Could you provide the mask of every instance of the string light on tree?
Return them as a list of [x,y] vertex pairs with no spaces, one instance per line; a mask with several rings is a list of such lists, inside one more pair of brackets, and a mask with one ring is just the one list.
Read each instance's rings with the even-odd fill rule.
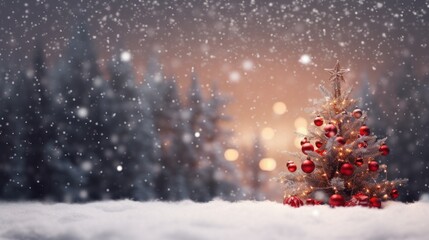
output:
[[[298,118],[295,122],[296,129],[306,127],[304,131],[298,131],[301,153],[291,153],[293,157],[298,157],[301,162],[301,169],[295,169],[293,160],[289,161],[287,165],[288,171],[282,172],[277,180],[287,186],[284,195],[284,204],[296,207],[302,206],[303,199],[320,201],[323,199],[315,199],[318,192],[323,192],[329,196],[328,204],[333,207],[349,206],[362,206],[380,208],[382,201],[399,198],[397,187],[406,183],[407,179],[396,179],[390,182],[386,178],[387,168],[385,164],[378,165],[390,151],[389,147],[385,144],[387,138],[379,138],[371,133],[370,129],[366,124],[366,113],[355,107],[358,102],[350,97],[351,87],[341,86],[346,83],[343,75],[350,70],[341,68],[339,62],[331,69],[326,69],[330,75],[329,82],[331,90],[320,84],[320,88],[325,97],[320,101],[315,101],[313,121],[315,126],[311,126],[307,129],[307,122],[302,118]],[[310,206],[314,201],[306,201]],[[317,147],[315,151],[313,144]],[[347,87],[344,91],[343,87]]]

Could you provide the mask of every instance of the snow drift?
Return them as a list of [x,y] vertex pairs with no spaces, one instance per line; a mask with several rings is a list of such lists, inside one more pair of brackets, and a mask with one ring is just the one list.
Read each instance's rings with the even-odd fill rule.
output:
[[274,202],[254,202],[248,201],[233,203],[221,201],[214,201],[207,203],[196,203],[189,201],[185,201],[177,203],[155,202],[137,202],[125,200],[119,201],[98,202],[85,204],[69,204],[59,203],[55,204],[33,203],[0,203],[0,239],[105,239],[175,239],[179,240],[202,239],[242,239],[246,240],[257,239],[405,239],[426,239],[429,234],[429,201],[424,200],[413,204],[407,204],[395,202],[389,202],[384,205],[384,209],[371,209],[360,207],[331,209],[327,206],[305,206],[297,209]]

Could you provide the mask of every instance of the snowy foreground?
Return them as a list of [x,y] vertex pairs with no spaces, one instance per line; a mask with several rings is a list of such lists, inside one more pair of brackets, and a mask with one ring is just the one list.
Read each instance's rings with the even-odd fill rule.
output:
[[392,202],[385,204],[384,209],[369,209],[360,207],[331,209],[327,206],[303,207],[296,209],[273,202],[252,202],[248,201],[235,203],[216,201],[208,203],[195,203],[188,201],[178,203],[117,201],[83,204],[4,203],[0,203],[0,239],[104,239],[173,239],[177,240],[206,239],[222,240],[227,239],[242,240],[261,239],[370,239],[428,239],[429,233],[429,201],[422,201],[411,204]]

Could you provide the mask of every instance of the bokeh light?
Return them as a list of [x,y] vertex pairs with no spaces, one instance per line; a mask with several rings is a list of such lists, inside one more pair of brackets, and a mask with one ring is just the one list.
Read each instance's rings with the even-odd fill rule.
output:
[[247,71],[253,70],[254,66],[254,63],[250,60],[245,60],[244,62],[243,60],[242,67],[243,69]]
[[286,113],[287,111],[287,107],[285,103],[283,102],[277,102],[273,104],[273,112],[278,115],[282,115]]
[[263,139],[267,140],[271,140],[275,136],[275,132],[272,128],[268,127],[266,127],[261,131],[261,135]]
[[77,114],[79,118],[84,118],[88,117],[88,109],[84,107],[80,107],[77,111]]
[[227,149],[224,153],[224,156],[226,160],[231,161],[235,161],[237,160],[239,156],[239,152],[235,149],[229,148],[231,149]]
[[298,117],[294,122],[294,125],[296,129],[303,128],[307,128],[308,123],[306,119],[302,117]]
[[131,53],[128,51],[124,51],[126,52],[122,52],[120,57],[121,59],[121,61],[125,62],[129,62],[131,59]]
[[259,163],[259,168],[260,166],[261,170],[268,171],[272,171],[276,169],[276,167],[277,163],[276,163],[275,159],[271,158],[263,158]]
[[310,64],[312,60],[311,61],[311,56],[307,54],[303,54],[303,56],[302,54],[299,60],[300,63],[305,65]]
[[240,73],[237,71],[234,71],[230,72],[229,76],[229,80],[234,83],[236,83],[240,81],[241,77]]

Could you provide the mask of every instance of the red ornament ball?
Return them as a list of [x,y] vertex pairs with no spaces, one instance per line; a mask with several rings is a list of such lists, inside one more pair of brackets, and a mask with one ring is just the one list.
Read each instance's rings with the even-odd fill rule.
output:
[[305,142],[302,146],[302,152],[307,155],[306,151],[314,151],[314,146],[308,142],[306,144]]
[[345,176],[351,176],[353,174],[354,170],[354,168],[352,164],[348,163],[344,163],[340,168],[340,173]]
[[355,165],[360,167],[361,166],[362,166],[364,162],[363,159],[364,158],[359,157],[355,159]]
[[324,126],[324,131],[327,132],[331,131],[335,131],[337,130],[335,125],[330,122]]
[[337,137],[336,137],[335,141],[340,144],[343,145],[347,142],[346,141],[344,138],[345,137],[339,136]]
[[327,123],[329,124],[325,125],[324,129],[325,133],[325,136],[330,137],[332,137],[336,135],[338,130],[337,130],[336,126],[331,123]]
[[370,135],[370,131],[369,127],[368,127],[365,125],[364,125],[360,127],[359,132],[361,136],[366,136]]
[[372,160],[372,162],[371,160],[368,164],[368,167],[369,171],[373,171],[374,172],[378,170],[379,169],[379,165],[377,161]]
[[343,206],[345,205],[345,201],[343,196],[339,194],[334,194],[330,197],[329,201],[329,205],[332,207],[336,207]]
[[369,207],[374,208],[381,208],[381,200],[377,197],[371,197],[369,200]]
[[318,140],[316,140],[315,144],[317,148],[323,147],[321,146],[323,145],[322,141]]
[[300,145],[302,146],[304,144],[309,142],[307,138],[304,138],[304,139],[300,141]]
[[295,172],[297,169],[297,167],[295,163],[293,162],[295,161],[288,161],[286,165],[289,171],[291,172]]
[[358,109],[355,109],[352,113],[353,117],[356,117],[354,118],[359,119],[362,115],[362,110],[357,108]]
[[393,200],[399,197],[399,193],[397,189],[392,189],[390,193],[390,195]]
[[288,197],[284,199],[283,204],[286,205],[287,205],[297,208],[304,205],[303,201],[299,198],[295,196],[291,196],[293,197]]
[[324,203],[315,199],[309,198],[307,199],[306,200],[306,205],[320,205]]
[[335,131],[328,131],[330,132],[325,132],[325,136],[329,138],[333,137],[338,133]]
[[389,154],[390,150],[388,146],[386,144],[382,144],[379,149],[379,150],[381,154],[381,155],[385,156]]
[[302,171],[306,173],[310,173],[314,171],[315,167],[315,165],[313,161],[309,159],[307,159],[302,162],[301,167]]
[[317,126],[319,126],[323,125],[323,118],[319,116],[317,116],[314,120],[314,124]]

